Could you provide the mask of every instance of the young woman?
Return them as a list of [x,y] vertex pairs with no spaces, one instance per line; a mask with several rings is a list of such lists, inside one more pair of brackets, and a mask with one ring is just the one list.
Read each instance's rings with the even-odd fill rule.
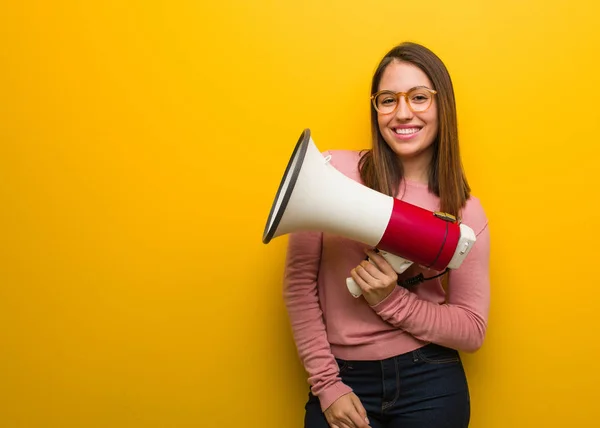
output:
[[[327,152],[332,165],[346,175],[378,191],[432,211],[449,212],[474,230],[478,240],[460,268],[412,287],[399,286],[396,281],[422,273],[428,278],[440,273],[414,265],[399,277],[383,258],[360,243],[326,233],[300,232],[290,234],[286,263],[284,295],[299,356],[307,372],[310,389],[305,415],[305,428],[408,428],[467,428],[470,417],[469,390],[458,351],[475,352],[482,344],[486,330],[489,301],[489,255],[490,239],[486,215],[478,200],[472,196],[460,161],[455,102],[451,79],[442,61],[426,47],[412,43],[403,43],[389,51],[381,61],[372,79],[371,114],[373,141],[371,149],[363,152],[339,150]],[[354,298],[347,289],[346,278],[350,275],[362,289],[362,297]]]

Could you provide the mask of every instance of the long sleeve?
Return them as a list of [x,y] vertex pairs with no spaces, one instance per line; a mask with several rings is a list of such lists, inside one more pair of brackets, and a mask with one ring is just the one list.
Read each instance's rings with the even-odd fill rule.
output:
[[449,275],[447,300],[443,305],[421,299],[416,294],[398,286],[389,296],[372,308],[384,320],[397,328],[402,329],[419,339],[466,352],[473,352],[481,347],[486,332],[490,295],[489,272],[490,240],[489,228],[486,224],[478,234],[476,243],[459,269],[450,271]]
[[284,298],[291,324],[293,335],[299,356],[308,374],[308,380],[312,393],[319,397],[320,403],[323,410],[330,406],[339,397],[352,391],[350,387],[342,383],[339,373],[339,368],[331,351],[318,295],[317,281],[322,247],[322,234],[315,232],[297,232],[289,235],[288,248],[285,267],[284,288]]

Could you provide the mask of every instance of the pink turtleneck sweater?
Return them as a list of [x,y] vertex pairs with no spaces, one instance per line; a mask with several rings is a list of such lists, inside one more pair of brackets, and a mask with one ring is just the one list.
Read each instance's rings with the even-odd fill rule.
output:
[[[478,200],[472,196],[461,214],[463,223],[471,227],[477,235],[477,241],[460,268],[450,272],[446,292],[439,278],[421,283],[412,292],[398,286],[386,299],[372,307],[362,297],[355,299],[348,291],[345,281],[351,270],[365,258],[364,244],[341,237],[319,232],[298,232],[290,234],[285,267],[284,296],[298,353],[307,373],[312,392],[319,397],[322,409],[326,409],[339,397],[352,391],[350,387],[342,383],[335,357],[347,360],[380,360],[411,351],[430,342],[467,352],[475,352],[482,344],[486,330],[490,295],[489,276],[489,257],[490,239],[486,215]],[[397,198],[435,212],[439,208],[439,199],[429,192],[426,184],[405,181]],[[359,153],[355,151],[329,151],[331,165],[350,178],[362,183],[358,170]],[[413,266],[400,277],[412,276],[422,271],[427,278],[439,272]]]

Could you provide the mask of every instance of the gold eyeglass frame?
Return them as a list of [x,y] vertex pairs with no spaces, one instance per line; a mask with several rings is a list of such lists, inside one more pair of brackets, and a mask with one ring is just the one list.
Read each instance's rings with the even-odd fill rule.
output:
[[[394,92],[389,90],[385,90],[379,91],[374,94],[370,97],[372,104],[375,109],[379,114],[386,115],[395,113],[400,105],[400,101],[399,97],[403,96],[409,109],[414,113],[422,113],[426,111],[430,108],[433,103],[433,97],[426,109],[416,111],[412,108],[409,100],[408,95],[418,90],[425,90],[433,95],[437,94],[437,91],[426,87],[417,87],[405,92]],[[390,112],[384,113],[380,111],[377,107],[376,102],[376,98],[380,95],[385,93],[389,94],[393,96],[397,99],[396,107]]]

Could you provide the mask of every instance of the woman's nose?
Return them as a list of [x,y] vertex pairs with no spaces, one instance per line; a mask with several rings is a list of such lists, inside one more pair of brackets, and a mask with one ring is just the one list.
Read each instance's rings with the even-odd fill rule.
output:
[[398,107],[396,111],[396,115],[399,119],[403,120],[407,120],[412,118],[413,117],[413,113],[404,97],[400,97]]

